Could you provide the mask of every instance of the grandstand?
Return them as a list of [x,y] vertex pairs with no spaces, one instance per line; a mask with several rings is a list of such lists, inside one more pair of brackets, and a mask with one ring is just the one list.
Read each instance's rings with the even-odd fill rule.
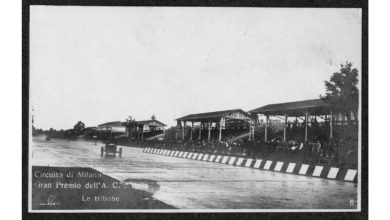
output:
[[[212,140],[216,140],[221,141],[224,139],[229,139],[242,134],[245,133],[249,134],[252,126],[250,114],[240,109],[234,109],[230,110],[227,110],[203,113],[193,114],[188,115],[177,119],[177,126],[178,130],[181,130],[181,140],[186,140],[187,139],[191,141],[195,139],[195,133],[197,129],[197,139],[202,140],[207,139],[208,141]],[[178,137],[178,132],[176,132],[176,140]]]
[[253,110],[249,111],[253,116],[259,117],[259,115],[265,116],[264,131],[264,141],[268,141],[268,129],[270,126],[270,117],[276,117],[284,121],[283,138],[283,142],[287,141],[287,131],[290,130],[294,133],[300,132],[298,131],[303,131],[304,135],[304,141],[308,141],[308,133],[309,127],[315,129],[323,125],[329,127],[329,138],[331,139],[333,134],[332,127],[332,123],[329,122],[333,119],[332,112],[328,105],[319,99],[313,99],[309,100],[281,103],[267,105]]
[[305,100],[301,101],[271,104],[249,111],[253,117],[265,117],[264,128],[264,141],[268,141],[268,130],[270,126],[270,117],[275,117],[283,120],[284,122],[283,134],[282,139],[284,142],[288,140],[288,135],[291,137],[298,137],[306,141],[312,140],[313,141],[320,139],[326,141],[332,141],[334,136],[334,126],[344,127],[351,125],[357,125],[357,121],[352,113],[348,121],[346,115],[340,113],[334,114],[334,113],[329,105],[320,99],[312,99],[310,100]]

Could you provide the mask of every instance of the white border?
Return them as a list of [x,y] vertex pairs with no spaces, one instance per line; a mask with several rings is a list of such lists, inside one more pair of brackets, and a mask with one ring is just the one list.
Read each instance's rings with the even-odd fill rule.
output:
[[[80,209],[70,210],[32,210],[32,168],[31,163],[32,147],[32,132],[31,115],[32,111],[31,102],[31,91],[29,87],[29,115],[28,120],[29,124],[28,157],[28,164],[29,168],[28,172],[28,212],[31,213],[191,213],[195,212],[200,213],[212,213],[219,212],[223,213],[242,212],[254,213],[259,212],[361,212],[361,170],[362,154],[361,150],[362,140],[361,136],[362,130],[361,131],[362,119],[362,77],[363,73],[362,64],[360,70],[359,87],[359,112],[358,117],[359,121],[358,144],[358,169],[357,176],[358,174],[357,189],[357,209],[111,209],[89,210]],[[363,54],[361,54],[362,59],[363,61]],[[364,10],[361,10],[362,15]],[[30,79],[31,77],[31,71],[30,73]],[[362,33],[363,35],[363,28]]]

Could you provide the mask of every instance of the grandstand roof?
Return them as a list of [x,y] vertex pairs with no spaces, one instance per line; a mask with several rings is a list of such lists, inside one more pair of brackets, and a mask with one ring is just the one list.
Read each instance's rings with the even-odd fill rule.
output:
[[175,120],[182,121],[210,121],[220,119],[220,118],[233,112],[240,112],[249,116],[247,117],[250,117],[250,115],[246,112],[241,109],[234,109],[230,110],[218,111],[202,113],[195,114],[191,114],[177,119]]
[[330,110],[328,104],[327,104],[320,99],[310,99],[312,100],[307,100],[291,102],[272,104],[266,105],[262,107],[249,111],[249,112],[253,114],[276,115],[284,115],[286,114],[292,116],[301,116],[305,114],[305,112],[307,112],[312,115],[319,115],[328,114]]

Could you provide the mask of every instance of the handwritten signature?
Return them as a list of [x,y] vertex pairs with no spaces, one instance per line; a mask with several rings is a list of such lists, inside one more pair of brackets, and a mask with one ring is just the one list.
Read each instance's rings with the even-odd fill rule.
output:
[[56,197],[53,195],[49,195],[49,197],[47,198],[45,202],[39,204],[42,206],[52,206],[50,207],[62,204],[56,201]]

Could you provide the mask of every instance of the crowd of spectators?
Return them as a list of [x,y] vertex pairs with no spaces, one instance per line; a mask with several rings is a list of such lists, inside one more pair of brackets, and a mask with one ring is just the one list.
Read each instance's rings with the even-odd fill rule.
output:
[[184,141],[180,140],[176,141],[173,140],[169,141],[152,141],[146,142],[138,141],[133,143],[142,147],[152,147],[161,149],[178,150],[182,151],[202,153],[222,155],[246,157],[255,159],[258,158],[264,159],[279,160],[287,162],[299,162],[311,164],[334,165],[340,167],[357,167],[357,142],[355,146],[348,146],[344,143],[338,142],[331,143],[317,140],[306,142],[299,140],[290,140],[283,142],[276,138],[274,138],[267,142],[261,141],[251,141],[243,139],[232,141],[222,141],[220,142],[215,140],[207,141],[206,140]]

